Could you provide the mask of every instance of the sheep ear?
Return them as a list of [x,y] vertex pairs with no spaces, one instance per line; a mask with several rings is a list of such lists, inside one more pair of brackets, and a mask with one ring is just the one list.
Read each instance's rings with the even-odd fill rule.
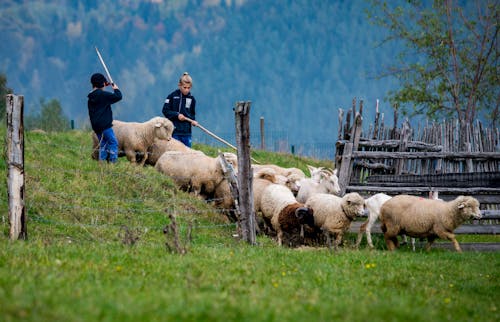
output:
[[159,128],[162,127],[162,123],[158,122],[156,124],[155,122],[155,127]]
[[464,203],[461,203],[458,205],[458,209],[461,209],[465,207]]
[[337,175],[337,169],[334,169],[333,171],[333,175]]

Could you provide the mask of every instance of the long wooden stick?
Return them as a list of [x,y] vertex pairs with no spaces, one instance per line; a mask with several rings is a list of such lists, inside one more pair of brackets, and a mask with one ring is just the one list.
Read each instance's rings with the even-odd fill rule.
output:
[[[236,151],[237,151],[237,147],[236,147],[225,140],[221,138],[204,127],[198,123],[199,124],[195,127],[198,127],[205,132],[216,139],[232,148]],[[193,122],[193,120],[187,117],[184,118],[191,123]],[[251,159],[251,160],[257,163],[259,163],[258,161],[252,158]]]
[[104,68],[107,75],[110,83],[113,84],[113,81],[110,74],[108,69],[99,51],[97,47],[95,47],[98,57],[101,63]]

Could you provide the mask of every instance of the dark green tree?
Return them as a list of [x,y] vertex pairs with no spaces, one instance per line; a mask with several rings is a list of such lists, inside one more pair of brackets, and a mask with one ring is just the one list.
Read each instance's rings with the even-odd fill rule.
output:
[[498,40],[500,1],[496,0],[455,1],[449,0],[420,1],[416,0],[406,1],[404,5],[395,6],[383,0],[371,0],[372,10],[368,13],[372,22],[387,29],[389,34],[385,41],[395,41],[401,44],[401,53],[380,77],[393,76],[400,80],[401,87],[389,93],[388,98],[393,105],[401,107],[403,112],[414,115],[426,115],[431,118],[446,117],[455,115],[462,121],[471,122],[480,117],[488,117],[494,127],[498,124],[500,99],[499,48]]
[[26,128],[30,130],[35,129],[39,129],[50,132],[55,131],[64,131],[69,129],[69,119],[65,115],[59,102],[57,99],[52,99],[47,102],[42,98],[40,101],[41,110],[39,114],[31,116],[26,117],[25,124]]
[[6,95],[11,94],[13,93],[12,89],[8,88],[7,85],[7,79],[5,74],[1,73],[0,74],[0,120],[5,120],[6,114]]

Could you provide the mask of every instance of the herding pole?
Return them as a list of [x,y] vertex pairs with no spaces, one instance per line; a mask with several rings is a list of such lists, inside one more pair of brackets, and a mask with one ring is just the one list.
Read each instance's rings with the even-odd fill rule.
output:
[[106,73],[109,81],[111,84],[115,84],[114,83],[107,67],[97,47],[95,47],[98,57],[105,70]]

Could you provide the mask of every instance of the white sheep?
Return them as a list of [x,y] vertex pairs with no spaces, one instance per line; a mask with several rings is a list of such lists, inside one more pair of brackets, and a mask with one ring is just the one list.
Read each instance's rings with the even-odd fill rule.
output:
[[270,220],[271,224],[277,235],[278,245],[295,246],[301,243],[300,238],[303,238],[304,224],[313,228],[314,222],[313,211],[302,204],[297,202],[291,190],[284,186],[279,184],[270,184],[264,189],[261,202],[261,207],[263,216],[266,220]]
[[333,170],[327,169],[322,169],[316,173],[315,172],[314,178],[306,178],[299,181],[299,186],[300,188],[297,194],[297,201],[304,203],[313,195],[319,193],[333,194],[337,195],[340,191],[340,187],[338,183],[337,169]]
[[[119,157],[125,155],[130,162],[137,164],[144,165],[147,159],[147,151],[156,139],[167,140],[171,140],[174,127],[172,122],[166,118],[162,117],[155,117],[143,123],[133,122],[125,122],[117,120],[113,120],[113,130],[118,142]],[[99,143],[96,135],[93,133],[93,158],[98,160],[98,150]],[[142,160],[138,162],[137,155],[142,155]]]
[[[285,182],[287,186],[291,189],[295,196],[298,192],[299,188],[299,181],[306,177],[305,173],[300,169],[292,167],[291,168],[287,168],[272,164],[257,165],[253,164],[252,167],[255,174],[264,168],[270,168],[274,170],[278,179],[281,183]],[[286,179],[282,178],[285,177]]]
[[336,248],[341,244],[344,233],[349,229],[351,223],[354,218],[363,214],[364,210],[364,200],[359,194],[354,192],[355,193],[349,193],[341,197],[330,194],[321,193],[312,195],[305,204],[305,206],[312,208],[314,213],[314,224],[316,228],[323,232],[327,239],[328,246],[331,247],[331,237],[335,234],[335,240],[334,247]]
[[[278,183],[277,175],[275,171],[271,168],[262,168],[257,172],[253,174],[252,186],[253,196],[253,200],[254,212],[256,216],[258,227],[261,232],[264,232],[269,235],[272,235],[272,230],[271,226],[270,219],[266,221],[263,217],[261,211],[261,204],[262,198],[264,191],[269,185]],[[279,177],[286,178],[281,176]],[[281,182],[278,184],[282,184]],[[286,179],[285,182],[286,185]]]
[[148,157],[146,161],[146,164],[154,166],[163,153],[167,151],[178,151],[188,153],[194,152],[195,153],[198,151],[188,147],[178,140],[174,138],[169,139],[171,140],[155,139],[153,143],[148,150]]
[[370,197],[365,200],[365,206],[368,212],[368,218],[366,222],[361,225],[359,231],[356,243],[356,247],[360,247],[359,246],[362,240],[363,234],[366,232],[367,241],[370,248],[374,248],[371,236],[371,230],[375,222],[379,219],[380,211],[381,206],[392,197],[388,195],[383,193],[378,193]]
[[398,195],[385,202],[381,208],[380,215],[380,219],[382,223],[382,229],[388,249],[392,251],[399,247],[397,236],[403,233],[411,237],[420,238],[427,238],[426,250],[429,250],[436,238],[446,239],[452,241],[456,251],[461,253],[461,249],[453,233],[454,229],[469,219],[480,219],[481,217],[478,200],[469,196],[460,196],[453,200],[448,202],[423,198],[409,195]]
[[[197,196],[201,196],[206,199],[214,195],[217,186],[221,184],[225,178],[219,155],[215,158],[208,156],[198,151],[194,153],[186,153],[178,151],[167,151],[157,161],[155,168],[160,172],[171,177],[179,188],[182,190],[194,193]],[[232,165],[234,169],[237,169],[237,156],[233,153],[225,152],[222,156]]]

